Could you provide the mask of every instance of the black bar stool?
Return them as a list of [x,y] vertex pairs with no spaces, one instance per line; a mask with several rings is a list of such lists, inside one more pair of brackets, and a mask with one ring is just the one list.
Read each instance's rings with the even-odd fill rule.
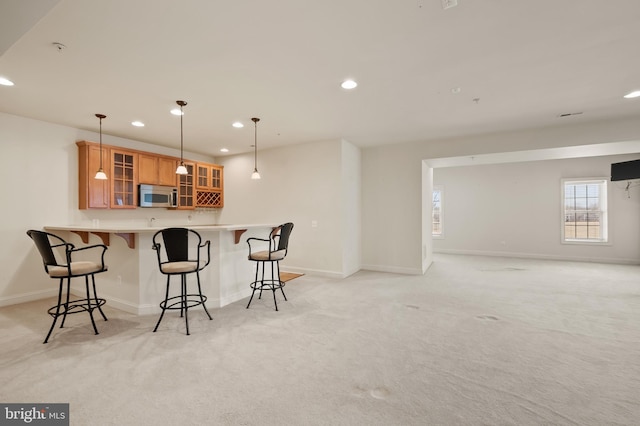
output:
[[[280,280],[279,261],[284,259],[287,254],[289,237],[294,225],[290,222],[279,226],[273,229],[268,239],[252,238],[246,239],[249,246],[249,253],[248,260],[256,262],[256,270],[255,281],[249,285],[253,290],[250,299],[246,308],[248,309],[257,290],[259,290],[259,299],[261,299],[263,289],[272,290],[276,312],[278,309],[275,291],[280,289],[286,302],[287,299],[283,289],[285,282]],[[265,279],[265,264],[269,262],[271,269],[271,279]],[[257,245],[264,246],[264,242],[268,242],[268,249],[257,251]],[[260,281],[258,278],[260,267],[262,265],[262,272]]]
[[[153,332],[156,332],[162,320],[166,310],[180,310],[180,316],[185,318],[186,334],[189,336],[188,309],[202,305],[207,316],[212,320],[205,304],[207,297],[202,294],[199,274],[210,262],[210,241],[202,242],[202,238],[196,231],[185,228],[166,228],[155,233],[153,237],[153,249],[157,251],[158,264],[161,273],[167,275],[166,291],[165,298],[160,304],[162,312]],[[169,298],[170,280],[173,275],[181,275],[181,285],[180,294]],[[198,294],[189,294],[187,290],[187,274],[196,274]],[[206,261],[200,257],[202,250],[206,250]],[[160,243],[161,239],[165,246]]]
[[[59,317],[63,316],[60,328],[63,328],[67,315],[82,312],[88,312],[95,334],[99,334],[93,315],[93,310],[97,308],[105,321],[108,319],[100,307],[106,303],[105,299],[97,298],[94,274],[107,271],[107,267],[104,263],[104,255],[107,249],[105,245],[101,244],[77,248],[72,244],[67,242],[57,235],[37,230],[30,230],[26,233],[34,242],[43,260],[45,272],[53,279],[59,279],[59,288],[57,304],[50,308],[48,312],[53,318],[53,322],[43,343],[47,343]],[[86,298],[70,300],[70,286],[71,278],[85,277]],[[96,255],[101,260],[97,261],[87,261],[73,260],[74,255],[79,252],[95,249]],[[65,262],[57,260],[54,250],[64,251]],[[63,302],[63,286],[65,278],[67,282],[66,289],[66,297]],[[93,298],[90,293],[89,276],[91,277],[93,292]]]

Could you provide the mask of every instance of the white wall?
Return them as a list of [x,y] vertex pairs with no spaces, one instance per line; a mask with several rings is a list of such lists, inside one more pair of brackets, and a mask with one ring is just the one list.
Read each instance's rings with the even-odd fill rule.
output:
[[262,178],[258,180],[251,180],[250,176],[253,169],[253,155],[246,154],[219,158],[219,163],[225,166],[225,205],[220,218],[220,223],[275,223],[294,222],[294,228],[290,241],[290,251],[282,266],[288,270],[340,277],[351,274],[360,268],[360,231],[359,224],[360,196],[359,149],[346,141],[327,141],[258,151],[258,169]]
[[606,261],[620,263],[640,263],[640,185],[631,187],[629,192],[625,191],[626,182],[613,182],[608,185],[610,245],[570,245],[561,243],[562,210],[561,191],[561,178],[573,178],[608,177],[611,163],[640,158],[640,154],[620,156],[612,156],[559,160],[442,168],[434,169],[434,184],[442,186],[444,191],[444,238],[433,240],[434,251],[439,252],[512,256],[593,261]]
[[426,271],[433,261],[433,238],[432,234],[433,194],[433,169],[424,162],[422,164],[422,273],[426,272]]
[[347,276],[356,272],[360,269],[362,256],[361,249],[361,218],[362,214],[361,201],[361,160],[360,149],[345,141],[342,141],[341,146],[342,150],[341,159],[341,181],[342,195],[341,208],[343,216],[342,223],[342,242],[341,247],[343,255],[342,266],[343,276]]
[[418,274],[422,273],[422,165],[420,153],[408,144],[365,149],[362,156],[363,208],[362,222],[363,230],[363,269]]
[[[386,145],[364,149],[362,153],[362,188],[363,212],[362,225],[363,268],[413,273],[422,273],[424,263],[422,257],[425,247],[428,256],[432,242],[425,235],[422,219],[424,186],[422,168],[424,159],[429,164],[432,159],[481,155],[538,149],[578,146],[594,144],[610,144],[614,148],[624,144],[625,153],[640,152],[640,123],[636,120],[627,119],[595,123],[574,125],[436,141]],[[563,154],[561,150],[557,150],[559,155],[573,156],[573,152]],[[579,254],[567,252],[568,257],[580,257]],[[429,177],[428,170],[423,176]]]
[[4,272],[0,277],[0,304],[15,303],[41,297],[40,292],[51,290],[48,294],[57,293],[52,280],[46,278],[42,266],[42,262],[26,232],[30,228],[40,229],[44,224],[54,222],[67,222],[69,215],[69,209],[73,201],[73,196],[70,190],[72,186],[69,170],[77,170],[77,164],[74,164],[71,145],[75,140],[77,132],[73,129],[25,119],[0,113],[0,163],[2,203],[2,219],[0,223],[2,239],[0,246],[0,269]]

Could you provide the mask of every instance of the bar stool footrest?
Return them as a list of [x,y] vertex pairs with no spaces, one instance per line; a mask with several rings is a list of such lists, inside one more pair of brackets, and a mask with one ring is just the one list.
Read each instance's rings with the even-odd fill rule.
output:
[[265,289],[274,291],[277,289],[283,288],[285,285],[285,281],[275,280],[261,280],[250,283],[250,287],[254,290],[265,290]]
[[80,299],[69,301],[67,305],[67,303],[60,303],[60,309],[57,313],[58,305],[55,305],[48,309],[48,314],[53,317],[84,312],[88,312],[101,307],[106,304],[106,300],[101,298],[96,299],[94,298],[88,299]]
[[171,297],[164,301],[160,302],[160,308],[164,310],[178,310],[186,308],[190,308],[202,305],[207,301],[207,296],[202,295],[202,297],[198,294],[187,294],[183,296],[181,295]]

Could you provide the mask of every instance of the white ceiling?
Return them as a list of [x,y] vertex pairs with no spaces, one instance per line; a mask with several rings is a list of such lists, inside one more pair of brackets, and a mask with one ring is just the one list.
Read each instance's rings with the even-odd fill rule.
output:
[[[15,87],[0,86],[0,111],[92,131],[99,129],[95,113],[104,113],[103,133],[178,148],[180,144],[180,118],[169,114],[176,100],[185,100],[184,144],[187,151],[219,156],[219,148],[228,147],[231,154],[252,150],[254,131],[250,117],[259,117],[258,140],[259,149],[306,142],[345,139],[361,147],[557,125],[636,116],[640,113],[640,98],[629,100],[621,96],[640,87],[640,0],[458,0],[459,6],[444,10],[440,0],[135,0],[1,0],[0,5],[0,75],[15,81]],[[340,82],[352,77],[360,84],[353,92],[341,89]],[[230,126],[236,119],[246,124],[242,130]],[[133,119],[145,122],[145,128],[132,127]],[[59,51],[52,43],[62,43],[67,47]],[[559,118],[568,112],[582,114]]]

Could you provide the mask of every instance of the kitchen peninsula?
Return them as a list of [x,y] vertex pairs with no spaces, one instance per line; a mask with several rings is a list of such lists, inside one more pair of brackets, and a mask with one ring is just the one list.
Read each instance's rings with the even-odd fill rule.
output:
[[[86,225],[44,226],[46,231],[58,234],[68,232],[67,240],[77,245],[86,244],[104,244],[109,246],[104,258],[109,270],[95,279],[99,293],[113,307],[135,314],[142,315],[160,312],[159,303],[163,300],[166,287],[166,277],[159,272],[156,252],[152,247],[153,234],[166,227],[150,226]],[[265,238],[276,224],[246,224],[226,225],[190,225],[184,226],[198,232],[202,237],[203,242],[210,240],[211,262],[200,274],[203,294],[208,297],[207,306],[212,308],[221,307],[250,296],[250,284],[254,279],[254,271],[252,263],[247,260],[248,247],[245,242],[248,237]],[[192,280],[195,286],[195,276],[188,281],[190,288]]]

